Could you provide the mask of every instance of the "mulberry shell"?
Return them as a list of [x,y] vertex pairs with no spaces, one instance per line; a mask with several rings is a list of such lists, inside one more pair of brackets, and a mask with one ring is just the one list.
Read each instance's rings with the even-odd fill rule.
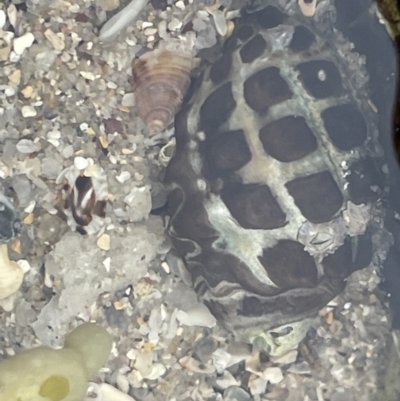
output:
[[177,39],[161,42],[159,47],[153,51],[147,52],[133,62],[132,69],[133,73],[135,97],[139,115],[149,130],[152,135],[156,134],[164,130],[172,121],[175,115],[179,110],[190,83],[190,74],[193,58],[192,45],[186,41],[183,42]]

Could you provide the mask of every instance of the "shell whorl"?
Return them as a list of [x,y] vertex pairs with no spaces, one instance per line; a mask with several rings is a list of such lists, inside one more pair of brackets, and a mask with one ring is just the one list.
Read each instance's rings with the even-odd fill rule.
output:
[[191,50],[168,43],[161,42],[158,49],[146,53],[134,61],[132,67],[134,82],[134,88],[138,113],[140,117],[146,125],[151,134],[157,134],[166,128],[172,121],[175,115],[179,110],[190,83],[190,74],[193,56]]

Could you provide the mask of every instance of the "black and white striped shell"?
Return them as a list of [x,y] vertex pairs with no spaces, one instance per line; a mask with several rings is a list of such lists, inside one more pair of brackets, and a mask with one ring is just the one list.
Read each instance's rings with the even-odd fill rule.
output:
[[227,41],[218,60],[204,72],[176,120],[176,154],[168,166],[166,180],[169,190],[169,232],[192,277],[195,290],[219,321],[238,338],[262,347],[273,355],[282,354],[300,342],[317,312],[344,289],[346,278],[354,271],[369,265],[378,246],[374,233],[380,230],[384,212],[380,202],[386,191],[381,167],[382,151],[377,141],[376,114],[369,100],[367,73],[360,58],[341,34],[332,28],[333,1],[319,1],[313,17],[305,17],[296,1],[267,0],[260,10],[242,13],[232,37]]

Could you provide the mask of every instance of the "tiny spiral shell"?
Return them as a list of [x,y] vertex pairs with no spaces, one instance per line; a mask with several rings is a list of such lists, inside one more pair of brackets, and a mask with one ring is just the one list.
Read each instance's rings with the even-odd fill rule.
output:
[[190,84],[190,73],[193,59],[192,46],[177,39],[169,39],[171,40],[161,42],[159,47],[153,51],[147,52],[133,62],[132,69],[133,73],[135,97],[139,115],[152,135],[159,133],[165,129],[172,121],[175,115],[180,109],[182,102]]

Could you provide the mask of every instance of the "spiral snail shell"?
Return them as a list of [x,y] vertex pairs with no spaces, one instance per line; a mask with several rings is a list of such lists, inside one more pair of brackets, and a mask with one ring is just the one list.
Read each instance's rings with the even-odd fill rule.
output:
[[193,46],[186,40],[172,39],[167,41],[162,41],[157,49],[144,54],[134,61],[132,67],[134,83],[134,89],[139,116],[153,135],[163,131],[172,121],[175,115],[179,110],[190,83],[190,73],[192,65],[193,55],[192,50]]

